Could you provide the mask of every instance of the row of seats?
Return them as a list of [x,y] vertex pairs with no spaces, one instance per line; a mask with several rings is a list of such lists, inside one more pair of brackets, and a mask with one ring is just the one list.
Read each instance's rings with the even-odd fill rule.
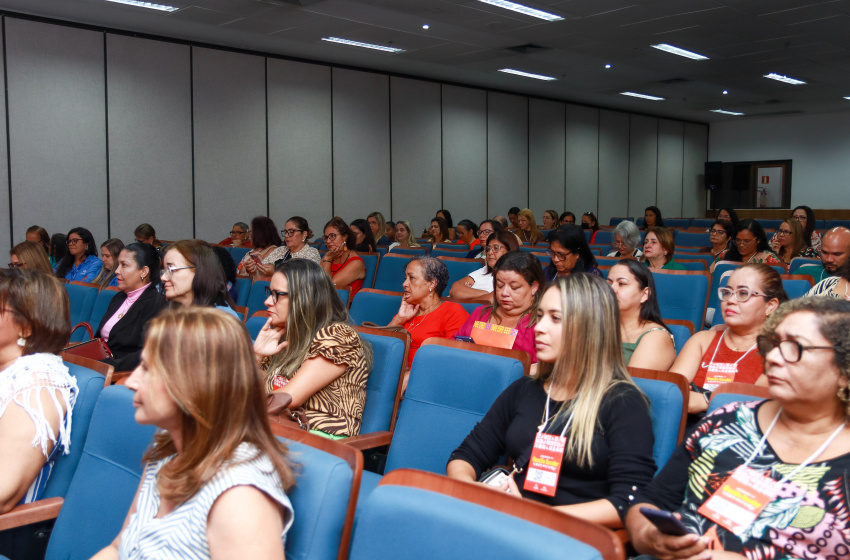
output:
[[[663,220],[666,227],[678,227],[682,228],[697,227],[710,227],[716,220],[708,218],[666,218]],[[830,229],[834,227],[846,227],[850,228],[850,220],[825,220],[819,219],[815,221],[815,229]],[[615,217],[609,219],[609,226],[615,226],[623,221],[631,221],[636,223],[640,227],[646,226],[644,218],[632,218]],[[755,219],[761,224],[763,228],[776,228],[784,221],[781,219]]]

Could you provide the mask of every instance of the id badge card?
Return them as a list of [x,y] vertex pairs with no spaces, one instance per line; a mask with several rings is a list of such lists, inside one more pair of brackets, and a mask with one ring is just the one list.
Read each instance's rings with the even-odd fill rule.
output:
[[738,467],[716,492],[698,509],[698,513],[739,536],[753,523],[766,506],[774,500],[779,490],[779,482],[743,465]]
[[284,387],[289,383],[289,379],[283,376],[274,376],[272,381],[273,385],[273,391]]
[[480,321],[475,321],[471,332],[471,336],[475,343],[498,348],[512,349],[514,343],[519,331],[517,329]]
[[710,363],[707,369],[703,388],[709,391],[713,391],[719,386],[724,384],[733,382],[737,373],[737,365],[734,363]]
[[563,460],[566,442],[566,438],[558,435],[538,432],[536,435],[527,471],[523,489],[552,497],[556,494],[557,483]]

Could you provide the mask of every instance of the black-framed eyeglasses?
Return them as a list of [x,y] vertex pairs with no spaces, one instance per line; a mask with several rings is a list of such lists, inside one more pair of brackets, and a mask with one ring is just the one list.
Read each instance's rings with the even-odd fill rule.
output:
[[335,233],[331,233],[326,235],[321,239],[326,242],[328,241],[332,241],[336,240],[339,235],[340,234]]
[[754,239],[739,239],[737,238],[732,241],[737,245],[749,245],[749,244],[757,242],[757,239],[753,238]]
[[485,236],[490,237],[488,236],[494,233],[494,230],[486,230],[480,229],[479,232],[479,237]]
[[718,289],[718,296],[721,301],[728,301],[733,295],[738,302],[745,302],[753,296],[758,296],[766,299],[770,299],[770,296],[744,288],[740,288],[736,290],[726,287],[722,287]]
[[278,304],[278,299],[282,296],[288,296],[290,292],[284,291],[271,290],[269,286],[265,286],[265,293],[267,300],[270,296],[274,305]]
[[802,353],[807,350],[823,349],[830,350],[836,350],[841,346],[804,346],[798,342],[793,340],[781,340],[763,335],[757,336],[757,345],[758,351],[763,357],[775,348],[778,348],[781,356],[786,363],[798,363],[802,357]]
[[785,236],[792,235],[794,231],[788,230],[778,229],[775,234],[775,235],[780,236]]
[[292,236],[299,232],[303,232],[305,230],[295,229],[286,229],[280,231],[281,235],[285,237]]
[[233,235],[242,235],[247,233],[248,232],[241,231],[231,230],[230,234]]
[[10,262],[6,265],[10,268],[16,268],[25,266],[26,263],[18,261],[19,262],[13,262],[15,263]]
[[715,228],[713,229],[709,229],[705,230],[710,234],[723,235],[727,234],[725,229],[719,229]]
[[557,252],[550,249],[545,251],[550,257],[554,261],[564,261],[574,253],[568,252]]
[[496,252],[500,251],[505,248],[501,245],[495,244],[488,246],[484,248],[485,253]]
[[73,239],[68,238],[66,242],[68,246],[73,245],[83,241],[81,238]]

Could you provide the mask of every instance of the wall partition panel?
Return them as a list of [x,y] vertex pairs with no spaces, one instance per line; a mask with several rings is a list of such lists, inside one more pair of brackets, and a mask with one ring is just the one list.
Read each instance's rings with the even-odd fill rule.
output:
[[529,99],[529,144],[528,148],[529,168],[529,194],[530,206],[538,223],[542,228],[543,220],[543,212],[547,209],[554,209],[559,215],[564,211],[565,201],[565,115],[566,107],[564,103],[534,99]]
[[[487,92],[480,90],[456,86],[442,85],[442,148],[443,176],[442,207],[448,209],[456,219],[464,219],[460,216],[479,222],[500,212],[488,214],[487,207]],[[427,222],[417,227],[427,227]],[[436,213],[437,207],[431,211]]]
[[576,216],[576,224],[580,223],[582,214],[586,212],[598,213],[599,149],[599,109],[575,105],[566,104],[565,142],[565,182],[566,204],[565,211],[572,211]]
[[65,232],[74,227],[83,226],[90,230],[98,243],[107,238],[106,117],[104,75],[104,38],[102,33],[63,26],[6,18],[6,29],[10,158],[12,190],[12,211],[15,227],[13,243],[23,241],[26,227],[35,224],[43,226],[51,233]]
[[664,216],[687,216],[682,210],[682,182],[683,160],[683,139],[684,127],[682,122],[660,119],[658,133],[658,172],[657,193],[658,205]]
[[650,117],[631,114],[630,119],[628,205],[628,216],[643,217],[646,206],[657,205],[661,211],[663,216],[679,216],[678,211],[668,210],[666,201],[657,198],[658,124],[658,119]]
[[[441,137],[441,102],[440,85],[432,82],[391,77],[392,175],[392,220],[405,219],[414,224],[423,224],[432,218],[435,211],[441,208],[442,194],[441,160],[442,156]],[[391,216],[384,215],[389,220]],[[421,233],[414,228],[415,233]]]
[[528,181],[528,107],[529,99],[524,96],[488,92],[488,215],[506,215],[509,209],[514,206],[522,208],[528,207],[529,186]]
[[[12,245],[12,227],[18,239],[24,240],[26,228],[33,224],[23,225],[12,220],[12,216],[9,196],[7,144],[6,125],[6,100],[5,95],[0,95],[0,133],[0,250],[5,257]],[[0,56],[0,82],[5,87],[2,76],[5,76],[2,56]],[[2,36],[2,30],[0,30],[0,47],[3,43]]]
[[192,205],[192,142],[190,46],[118,35],[107,34],[107,69],[110,227],[111,235],[128,243],[134,240],[134,227],[146,222],[154,226],[159,238],[169,240],[191,238],[193,234]]
[[684,128],[684,143],[682,193],[682,215],[686,217],[704,217],[706,210],[706,192],[704,186],[704,165],[708,155],[708,125],[685,123]]
[[322,226],[332,217],[333,187],[331,77],[331,67],[268,58],[269,201],[270,215],[282,230],[288,217],[299,215],[307,219],[315,237],[322,236]]
[[599,163],[599,210],[597,216],[601,225],[608,224],[610,217],[625,217],[628,212],[628,208],[630,119],[629,114],[605,110],[600,110]]
[[391,214],[389,95],[389,77],[381,74],[333,68],[333,160],[334,190],[334,213],[349,222],[358,218],[365,219],[370,212],[379,211],[386,216]]
[[228,236],[232,224],[237,221],[249,222],[255,215],[267,215],[266,120],[265,59],[261,57],[204,48],[193,47],[193,97],[195,204],[195,236],[215,243]]

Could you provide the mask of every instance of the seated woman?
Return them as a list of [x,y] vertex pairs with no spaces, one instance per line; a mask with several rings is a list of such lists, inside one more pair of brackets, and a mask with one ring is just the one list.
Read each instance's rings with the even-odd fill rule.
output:
[[355,245],[354,250],[360,253],[370,253],[375,252],[376,244],[370,227],[366,220],[360,219],[356,219],[349,224],[349,227],[355,239]]
[[117,539],[95,556],[97,560],[120,558],[186,558],[190,550],[192,559],[230,558],[244,554],[256,558],[284,558],[284,538],[293,521],[292,506],[285,492],[295,483],[285,445],[272,434],[266,411],[266,396],[254,358],[248,333],[239,321],[216,310],[193,307],[169,311],[152,321],[146,339],[141,362],[125,384],[134,392],[135,418],[138,423],[160,427],[143,459],[146,463],[140,485]]
[[226,247],[241,247],[252,248],[253,246],[250,239],[250,229],[247,223],[242,222],[238,222],[233,225],[229,236],[217,244]]
[[505,229],[490,235],[485,246],[486,259],[485,264],[481,269],[474,271],[468,276],[456,281],[450,289],[449,296],[464,299],[488,298],[494,289],[493,269],[497,261],[505,254],[512,251],[519,251],[519,244],[515,235]]
[[641,237],[639,229],[633,222],[627,220],[623,220],[614,228],[614,250],[608,253],[606,257],[625,258],[640,258],[643,254],[641,250],[637,248],[641,241]]
[[436,212],[435,216],[442,219],[446,220],[447,232],[446,242],[453,242],[457,239],[456,231],[451,214],[447,209],[441,209]]
[[582,272],[596,276],[602,277],[602,273],[597,267],[597,262],[588,245],[582,229],[575,225],[563,225],[549,233],[548,238],[550,245],[547,253],[552,259],[544,274],[547,282],[553,281],[560,277],[564,277],[576,272]]
[[756,351],[756,338],[768,317],[788,298],[782,286],[781,278],[775,270],[764,264],[747,264],[736,269],[730,277],[726,286],[720,289],[721,311],[726,328],[719,331],[712,330],[698,332],[690,338],[669,371],[684,375],[692,383],[688,409],[691,414],[705,413],[710,393],[720,385],[731,381],[762,385],[766,384],[763,361]]
[[[485,250],[489,237],[494,233],[500,232],[504,229],[500,221],[493,219],[486,219],[480,223],[477,229],[477,242],[470,246],[470,251],[466,254],[466,258],[478,258],[486,261],[487,255]],[[519,246],[519,238],[515,236],[517,247]]]
[[654,370],[667,371],[676,359],[675,343],[672,334],[662,320],[657,298],[654,280],[650,271],[634,259],[623,259],[609,270],[607,281],[615,293],[620,311],[620,329],[624,359],[627,366]]
[[110,286],[117,286],[117,280],[115,272],[118,257],[121,251],[124,247],[124,243],[120,239],[112,238],[104,242],[101,246],[101,259],[103,266],[99,274],[93,279],[92,283],[99,284],[103,287]]
[[[478,480],[483,472],[498,464],[501,457],[507,456],[520,471],[509,479],[499,490],[545,503],[567,513],[610,527],[620,527],[620,514],[628,505],[630,496],[650,482],[654,473],[652,424],[647,401],[627,373],[620,344],[616,298],[603,279],[586,274],[578,274],[559,279],[546,290],[541,302],[535,327],[538,367],[536,375],[524,377],[514,382],[498,397],[485,416],[450,457],[446,470],[449,477],[472,482]],[[565,440],[566,446],[556,486],[549,494],[542,493],[526,475],[539,473],[530,461],[534,442]]]
[[719,210],[715,219],[727,221],[732,223],[733,227],[737,228],[737,226],[740,221],[736,212],[732,207],[726,207]]
[[438,243],[450,243],[449,234],[449,229],[446,221],[444,218],[437,216],[431,220],[431,224],[426,233],[428,237],[428,243],[432,245],[434,249]]
[[91,233],[85,228],[79,227],[71,230],[66,237],[67,241],[68,252],[58,263],[55,268],[55,275],[70,281],[92,282],[99,273],[103,265],[102,261],[97,256],[97,246]]
[[[499,258],[493,269],[495,287],[492,298],[492,303],[477,308],[458,331],[455,336],[471,337],[476,343],[524,351],[530,355],[532,365],[537,363],[534,328],[537,318],[537,312],[545,281],[542,268],[538,259],[528,252],[512,251]],[[497,325],[515,330],[516,334],[502,334],[498,341],[491,339],[492,330],[485,328],[487,324]],[[503,232],[504,235],[513,235],[508,232]]]
[[741,262],[746,264],[751,263],[763,263],[769,266],[782,266],[781,260],[770,250],[764,230],[756,220],[750,219],[743,219],[736,228],[733,243],[728,250],[718,254],[710,268],[712,274],[718,262],[723,261]]
[[663,221],[660,209],[655,206],[650,206],[645,209],[644,220],[645,224],[640,229],[646,230],[648,231],[650,227],[665,227]]
[[48,251],[50,263],[54,270],[56,266],[64,257],[67,253],[68,246],[67,245],[67,239],[65,234],[57,233],[51,236],[49,249]]
[[395,233],[396,232],[395,241],[389,245],[388,253],[397,247],[407,248],[420,247],[419,243],[416,240],[409,221],[403,220],[399,220],[396,223]]
[[13,247],[10,251],[10,261],[7,268],[21,268],[39,270],[48,274],[53,274],[53,269],[50,264],[47,254],[39,244],[29,241],[25,241]]
[[251,230],[253,249],[246,253],[237,267],[237,276],[255,279],[261,276],[271,276],[274,270],[274,263],[285,257],[288,251],[281,238],[273,220],[264,216],[257,216],[252,220]]
[[371,232],[375,241],[375,246],[382,245],[380,246],[389,245],[393,241],[386,235],[387,229],[387,223],[384,217],[381,213],[376,211],[371,213],[367,217],[367,221]]
[[281,231],[288,251],[282,260],[286,261],[292,258],[301,258],[311,260],[320,265],[321,257],[317,249],[307,244],[307,240],[313,237],[313,233],[309,227],[306,219],[300,216],[294,216],[285,222],[285,229]]
[[112,298],[94,336],[104,338],[114,357],[102,360],[114,366],[117,371],[131,370],[138,366],[143,345],[143,336],[151,319],[156,316],[165,305],[165,300],[157,289],[160,279],[160,260],[158,252],[152,245],[144,243],[133,243],[121,250],[116,259],[115,273],[118,287],[121,291]]
[[371,348],[349,323],[347,311],[329,277],[313,262],[301,258],[277,265],[270,284],[266,301],[269,319],[254,343],[254,350],[264,371],[267,392],[286,392],[292,396],[292,407],[304,406],[311,432],[336,438],[359,434],[366,394],[366,384],[373,360]]
[[560,215],[559,219],[560,225],[575,224],[575,214],[569,211],[565,211]]
[[585,212],[582,216],[581,221],[581,225],[582,229],[588,229],[592,232],[591,237],[589,241],[590,244],[594,244],[596,235],[599,230],[599,227],[597,219],[593,212]]
[[701,248],[699,253],[709,253],[716,258],[722,252],[728,249],[735,232],[731,222],[729,221],[718,219],[714,223],[708,230],[711,247]]
[[19,503],[27,503],[39,499],[51,470],[53,462],[59,454],[69,452],[72,411],[78,390],[76,383],[59,355],[68,341],[70,328],[68,295],[57,278],[40,271],[10,269],[0,272],[0,329],[4,333],[0,343],[0,447],[3,451],[3,475],[0,479],[0,513],[6,513]]
[[[758,338],[758,349],[764,358],[769,386],[770,400],[731,403],[705,418],[691,435],[685,439],[653,481],[639,492],[625,520],[631,541],[639,553],[661,558],[765,559],[804,558],[824,560],[846,556],[850,519],[847,515],[847,473],[850,468],[850,429],[847,424],[850,413],[850,367],[846,355],[850,344],[850,303],[822,298],[802,298],[781,305]],[[662,534],[640,511],[643,507],[676,512],[690,533],[679,537]],[[733,503],[728,498],[727,487],[762,506],[753,511]],[[716,515],[724,506],[741,514],[732,524]],[[755,474],[760,492],[740,480]]]
[[685,267],[673,260],[675,249],[673,232],[666,228],[653,226],[648,228],[644,242],[643,251],[643,255],[640,260],[651,270],[685,270]]
[[547,209],[543,215],[543,230],[549,231],[555,229],[559,224],[559,217],[557,211],[551,209]]
[[[447,285],[449,277],[447,266],[441,261],[432,257],[414,257],[405,269],[405,280],[403,284],[404,295],[398,312],[389,324],[391,326],[402,326],[411,334],[411,345],[409,355],[408,368],[412,363],[416,353],[425,340],[432,337],[452,339],[470,315],[459,303],[441,301],[441,296]],[[403,383],[406,387],[407,376]]]
[[387,221],[385,226],[384,235],[387,239],[387,245],[396,242],[395,231],[396,223],[392,221]]
[[520,211],[517,218],[518,228],[515,233],[520,238],[523,243],[530,243],[534,245],[544,241],[544,236],[539,230],[534,217],[533,212],[527,208]]
[[161,277],[164,294],[170,308],[189,305],[215,307],[237,317],[237,313],[233,309],[235,303],[229,294],[223,268],[213,249],[205,241],[195,239],[179,241],[169,245],[164,256]]
[[811,247],[805,245],[804,232],[799,221],[789,218],[781,223],[772,238],[777,240],[777,246],[776,255],[783,263],[787,271],[792,260],[797,257],[810,258],[820,258],[819,254]]
[[45,228],[37,225],[34,225],[27,228],[25,235],[25,240],[39,244],[47,254],[48,250],[49,252],[50,237]]
[[362,258],[354,251],[355,237],[343,219],[339,217],[335,217],[324,226],[324,241],[328,248],[328,252],[322,257],[320,265],[333,280],[334,285],[338,288],[343,289],[350,287],[352,299],[362,287],[366,272],[365,264]]
[[[802,251],[806,251],[810,254],[814,254],[816,259],[820,252],[822,244],[822,239],[819,233],[815,231],[815,227],[816,219],[813,210],[807,206],[797,206],[792,212],[790,219],[798,222],[803,231],[800,236],[803,242],[803,247]],[[770,247],[775,253],[779,252],[781,245],[777,230],[769,241]]]
[[156,236],[156,232],[152,225],[147,223],[143,223],[134,230],[134,234],[137,243],[146,243],[151,245],[158,250],[165,246]]

